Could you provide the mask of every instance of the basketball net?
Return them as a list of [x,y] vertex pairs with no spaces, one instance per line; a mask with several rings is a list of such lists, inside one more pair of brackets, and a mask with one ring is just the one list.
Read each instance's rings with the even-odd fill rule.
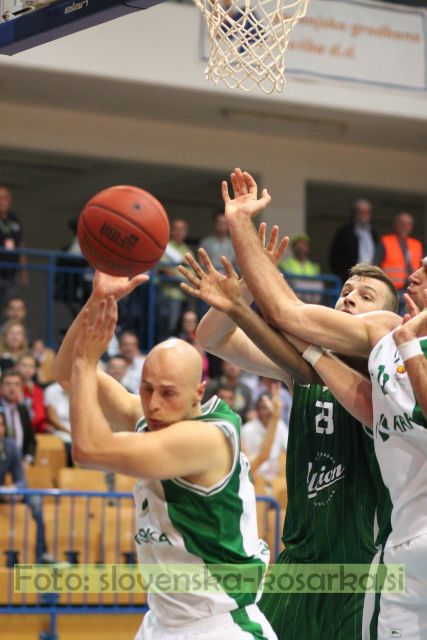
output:
[[210,48],[210,55],[208,65],[205,71],[206,78],[217,84],[222,80],[231,88],[237,88],[248,92],[259,86],[266,94],[275,91],[283,92],[285,85],[285,65],[284,56],[293,27],[305,14],[310,0],[226,0],[194,0],[206,19]]

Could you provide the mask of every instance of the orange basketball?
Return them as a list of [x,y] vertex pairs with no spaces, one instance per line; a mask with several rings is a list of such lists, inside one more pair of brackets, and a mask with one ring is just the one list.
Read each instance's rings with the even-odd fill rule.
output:
[[149,270],[157,263],[163,254],[169,239],[169,220],[161,203],[149,193],[139,188],[131,186],[115,186],[106,189],[93,196],[82,210],[78,224],[78,239],[83,254],[91,266],[105,273],[115,276],[126,276],[130,277]]

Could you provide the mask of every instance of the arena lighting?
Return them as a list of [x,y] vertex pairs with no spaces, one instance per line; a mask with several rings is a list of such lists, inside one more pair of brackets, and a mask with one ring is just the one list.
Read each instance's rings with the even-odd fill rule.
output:
[[318,134],[337,134],[342,135],[348,130],[348,126],[344,121],[324,119],[281,113],[277,113],[265,111],[257,111],[248,109],[232,108],[225,107],[221,109],[221,116],[231,124],[235,124],[255,129],[264,133],[285,134],[293,133]]

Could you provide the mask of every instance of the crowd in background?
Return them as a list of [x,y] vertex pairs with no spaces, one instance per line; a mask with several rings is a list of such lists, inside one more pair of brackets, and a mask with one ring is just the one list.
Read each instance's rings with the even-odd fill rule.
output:
[[[24,235],[21,222],[13,211],[11,192],[0,185],[0,245],[2,249],[0,275],[0,301],[2,312],[0,335],[0,486],[4,481],[6,471],[12,472],[16,486],[25,486],[25,476],[22,463],[31,464],[35,458],[36,434],[51,434],[62,440],[66,452],[68,465],[72,466],[68,393],[54,381],[53,368],[54,352],[37,336],[32,336],[24,290],[30,284],[25,257],[14,254],[13,249],[24,247]],[[187,242],[190,227],[184,219],[174,219],[171,223],[171,237],[157,270],[158,285],[161,289],[161,304],[162,338],[177,336],[193,344],[203,356],[203,376],[207,382],[205,399],[216,393],[239,414],[242,420],[242,443],[250,459],[254,459],[261,449],[266,434],[273,429],[272,444],[268,458],[259,469],[267,478],[279,473],[279,457],[286,450],[287,428],[291,406],[291,397],[284,385],[274,386],[274,381],[248,374],[238,368],[204,352],[197,341],[196,330],[199,319],[193,299],[189,300],[179,286],[182,278],[176,270],[176,265],[183,262],[185,253],[194,254]],[[409,274],[417,268],[424,253],[421,241],[412,236],[414,220],[410,213],[402,212],[395,216],[390,233],[380,237],[372,224],[372,206],[367,200],[361,199],[354,203],[349,222],[337,230],[330,249],[330,270],[344,281],[349,268],[359,262],[378,264],[389,275],[399,292],[403,294]],[[137,333],[123,329],[113,339],[103,361],[106,372],[131,392],[137,394],[145,357],[141,350]],[[323,283],[316,279],[321,267],[310,259],[310,238],[305,232],[291,237],[289,253],[278,267],[292,276],[302,298],[308,302],[320,302]],[[225,256],[237,268],[224,213],[216,212],[213,217],[212,233],[199,241],[217,269],[222,269],[221,257]],[[74,239],[69,249],[72,254],[79,254],[79,248]]]

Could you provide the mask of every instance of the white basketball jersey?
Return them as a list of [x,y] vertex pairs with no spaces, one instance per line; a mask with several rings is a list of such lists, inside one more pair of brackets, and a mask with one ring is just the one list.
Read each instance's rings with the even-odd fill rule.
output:
[[[389,490],[393,506],[391,520],[392,530],[386,546],[396,546],[423,533],[427,533],[427,422],[415,398],[409,378],[395,344],[392,333],[388,333],[374,348],[369,359],[369,369],[372,385],[375,449],[384,482]],[[427,356],[427,338],[420,338],[420,345]]]
[[[255,491],[250,477],[248,460],[240,451],[240,418],[224,403],[215,396],[202,407],[202,415],[194,420],[199,421],[201,430],[208,423],[213,423],[225,433],[233,452],[233,466],[229,473],[215,486],[208,488],[192,484],[181,478],[166,480],[140,480],[136,483],[134,491],[136,511],[136,539],[139,563],[160,565],[177,564],[197,565],[201,568],[210,564],[220,564],[233,565],[237,574],[245,566],[251,566],[259,579],[253,593],[231,594],[221,589],[216,592],[202,593],[148,593],[148,605],[155,615],[166,626],[177,627],[189,624],[195,620],[230,612],[255,603],[261,595],[263,578],[269,561],[269,552],[267,544],[258,538]],[[136,425],[143,438],[147,426],[144,419]]]

